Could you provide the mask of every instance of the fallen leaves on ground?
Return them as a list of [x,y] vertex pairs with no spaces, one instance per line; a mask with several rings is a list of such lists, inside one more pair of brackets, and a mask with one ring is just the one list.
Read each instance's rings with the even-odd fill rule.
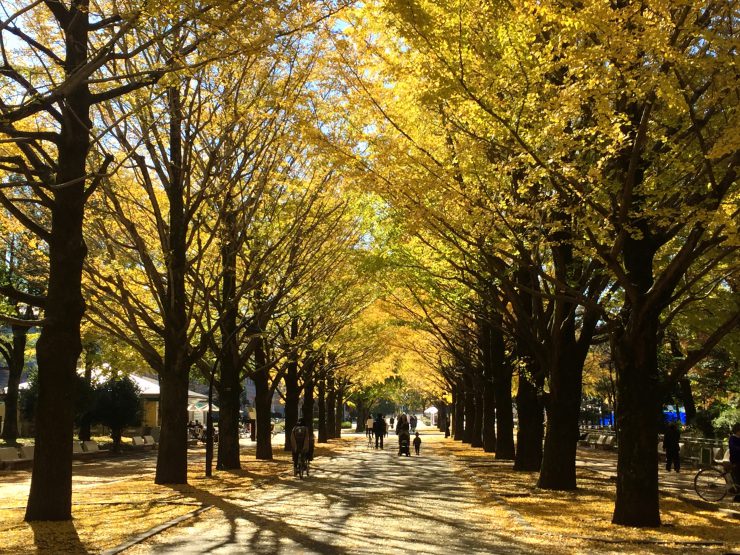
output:
[[[723,553],[740,548],[740,527],[738,520],[727,514],[697,507],[673,496],[661,496],[661,515],[663,524],[660,528],[646,529],[611,525],[611,521],[616,493],[616,484],[603,474],[584,468],[577,468],[578,490],[573,492],[542,490],[536,487],[538,472],[515,472],[511,462],[493,460],[493,455],[452,440],[429,443],[440,454],[454,455],[459,464],[467,468],[490,485],[492,493],[521,515],[532,528],[529,533],[542,533],[544,542],[557,542],[570,539],[588,543],[615,552],[633,551],[654,553],[679,549],[685,553],[693,543],[721,542],[722,546],[713,546]],[[490,502],[489,507],[497,512],[495,517],[500,518],[500,506]],[[713,547],[702,546],[703,551]]]
[[[253,445],[242,449],[242,470],[216,472],[214,463],[213,478],[206,478],[204,470],[204,448],[199,448],[189,453],[189,485],[167,486],[154,484],[154,466],[156,453],[143,453],[140,459],[115,458],[75,463],[73,493],[73,520],[66,522],[47,522],[27,523],[23,521],[30,472],[11,472],[0,475],[0,537],[4,538],[0,546],[0,553],[17,555],[37,552],[62,553],[67,554],[97,552],[112,548],[159,525],[207,505],[223,506],[221,500],[249,495],[250,489],[277,479],[281,474],[292,472],[291,456],[274,445],[274,461],[255,461]],[[315,456],[332,456],[339,440],[333,440],[331,444],[317,445]]]

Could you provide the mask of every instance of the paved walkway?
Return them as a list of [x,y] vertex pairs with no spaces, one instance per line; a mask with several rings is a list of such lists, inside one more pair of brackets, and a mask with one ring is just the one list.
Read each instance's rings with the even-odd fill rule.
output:
[[450,465],[449,459],[424,452],[421,457],[399,458],[393,449],[378,451],[368,448],[362,440],[350,444],[338,457],[317,459],[312,467],[311,477],[303,481],[288,475],[258,491],[238,492],[228,499],[214,497],[204,491],[195,493],[198,499],[216,506],[189,525],[184,524],[131,549],[126,553],[264,553],[277,554],[314,553],[361,554],[396,553],[461,554],[532,553],[532,547],[511,545],[511,537],[504,539],[497,536],[492,523],[471,512],[480,502],[480,491]]

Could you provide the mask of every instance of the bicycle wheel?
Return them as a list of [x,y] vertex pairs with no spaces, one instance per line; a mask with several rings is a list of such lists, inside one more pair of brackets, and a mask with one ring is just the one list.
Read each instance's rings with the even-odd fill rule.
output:
[[698,496],[707,501],[714,502],[722,500],[727,493],[728,487],[724,473],[715,468],[707,468],[699,471],[694,479],[694,488]]

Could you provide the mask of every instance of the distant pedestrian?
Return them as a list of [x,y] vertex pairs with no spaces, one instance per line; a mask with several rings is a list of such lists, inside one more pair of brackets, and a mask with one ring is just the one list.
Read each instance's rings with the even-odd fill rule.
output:
[[392,416],[391,415],[389,425],[390,423],[390,428],[393,429],[394,427],[394,417]]
[[666,457],[666,470],[670,471],[672,465],[676,473],[680,472],[680,447],[679,443],[680,437],[680,432],[676,423],[670,423],[664,435],[663,444]]
[[410,428],[411,432],[415,432],[416,431],[417,423],[417,418],[416,416],[412,414],[410,417]]
[[368,438],[371,438],[373,434],[373,425],[374,421],[372,417],[373,416],[368,416],[368,417],[365,423],[366,427],[366,434]]
[[420,437],[419,432],[416,432],[415,437],[413,441],[414,448],[415,450],[415,454],[418,456],[420,453],[420,448],[422,441]]
[[383,439],[387,432],[387,426],[384,418],[382,414],[378,412],[376,419],[373,424],[373,432],[375,436],[375,448],[383,449]]

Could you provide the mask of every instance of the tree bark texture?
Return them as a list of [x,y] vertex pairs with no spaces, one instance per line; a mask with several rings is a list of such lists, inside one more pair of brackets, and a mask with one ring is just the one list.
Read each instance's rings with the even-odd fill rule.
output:
[[253,374],[252,378],[255,384],[256,392],[255,404],[256,414],[256,433],[257,437],[256,454],[256,458],[260,460],[273,460],[273,454],[271,442],[272,438],[271,405],[272,395],[269,385],[269,372],[266,368]]
[[187,484],[187,394],[190,366],[188,359],[187,317],[185,279],[187,268],[187,249],[186,245],[187,225],[185,210],[184,176],[182,170],[182,104],[180,90],[176,87],[171,87],[167,91],[170,111],[168,183],[166,190],[169,203],[169,255],[166,262],[167,274],[166,304],[164,314],[164,367],[160,377],[161,409],[162,427],[158,452],[155,482],[159,484]]
[[633,306],[633,318],[620,335],[612,337],[612,349],[619,378],[617,382],[618,432],[617,494],[612,523],[621,525],[645,527],[657,527],[661,523],[659,507],[658,480],[658,459],[657,442],[661,412],[661,395],[657,362],[657,336],[658,314],[645,314]]
[[344,400],[344,387],[338,387],[336,393],[336,399],[335,422],[335,438],[341,438],[341,433],[342,427]]
[[303,365],[302,371],[304,384],[303,383],[304,400],[302,410],[302,415],[308,427],[313,431],[314,427],[313,421],[314,405],[314,380],[315,360],[312,356],[308,356]]
[[[83,228],[87,158],[90,142],[90,92],[86,80],[82,80],[70,89],[56,108],[61,112],[62,121],[57,144],[57,168],[55,183],[68,185],[54,190],[51,211],[51,230],[49,242],[49,276],[44,317],[45,323],[36,346],[39,390],[36,420],[35,451],[29,496],[25,516],[26,521],[55,521],[71,519],[72,487],[72,449],[74,414],[74,382],[76,367],[81,351],[80,322],[85,310],[81,287],[82,266],[87,250],[83,237]],[[65,48],[64,75],[69,78],[88,61],[89,3],[83,0],[71,5],[68,18],[63,23]]]
[[521,362],[519,369],[518,378],[517,402],[518,416],[517,446],[514,469],[522,471],[540,471],[543,453],[544,421],[544,408],[538,396],[542,385],[542,376],[538,375],[532,363],[525,363]]

